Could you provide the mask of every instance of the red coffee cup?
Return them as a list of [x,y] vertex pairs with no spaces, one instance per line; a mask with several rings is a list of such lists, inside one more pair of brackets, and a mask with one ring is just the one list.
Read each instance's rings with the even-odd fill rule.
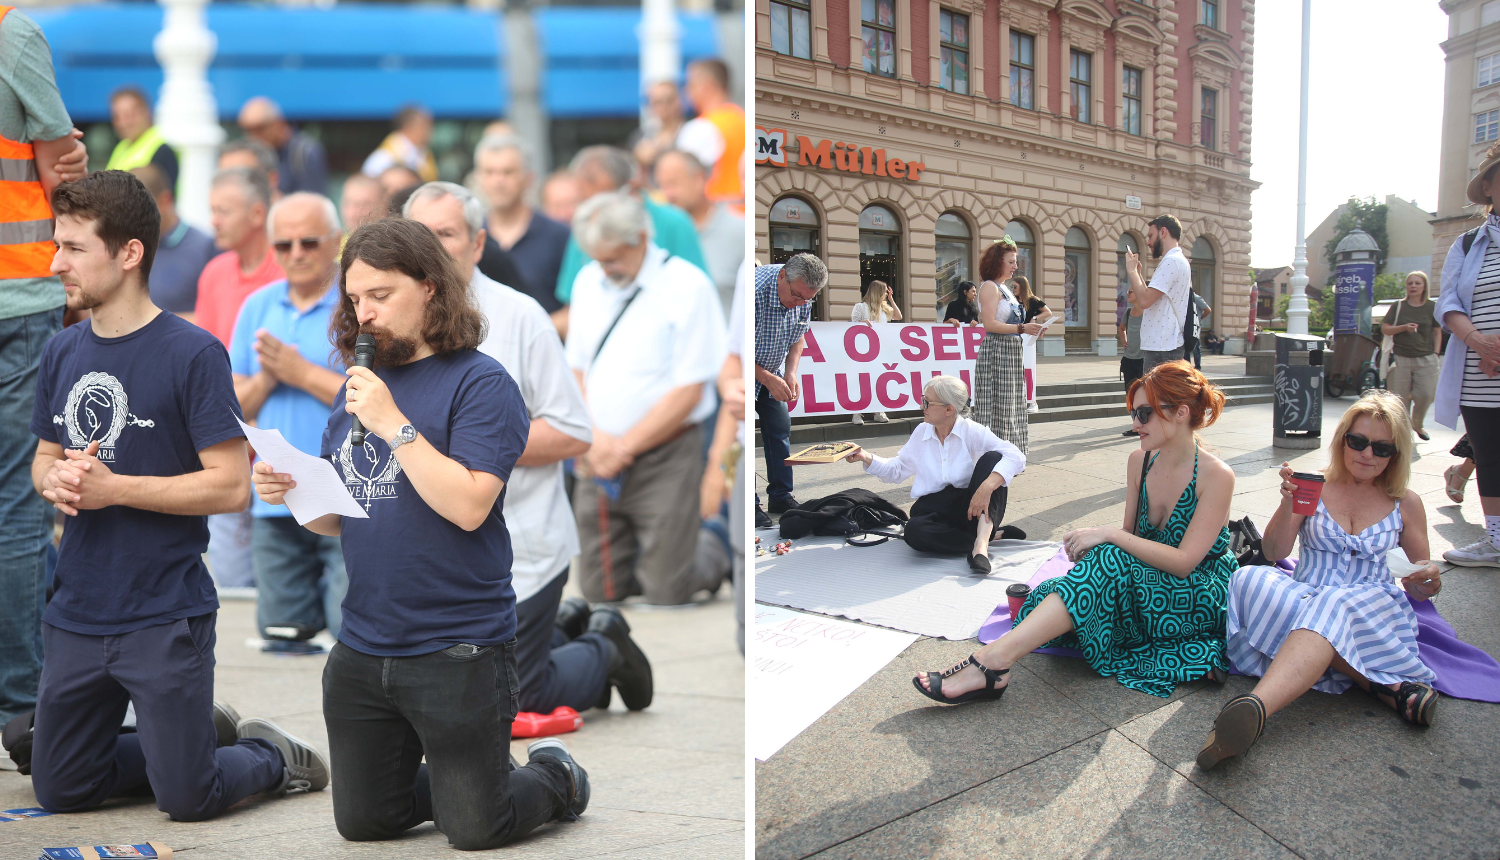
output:
[[1031,590],[1028,585],[1021,583],[1009,585],[1006,592],[1013,627],[1023,604],[1029,596]]
[[1293,492],[1293,513],[1299,515],[1312,515],[1316,513],[1318,504],[1325,481],[1324,476],[1320,474],[1296,472],[1291,477],[1291,482],[1295,488]]

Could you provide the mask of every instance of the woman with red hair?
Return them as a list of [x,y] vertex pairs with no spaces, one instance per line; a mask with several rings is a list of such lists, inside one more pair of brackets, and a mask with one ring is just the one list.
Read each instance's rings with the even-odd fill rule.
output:
[[1063,538],[1073,568],[1065,575],[1042,582],[1024,602],[1013,630],[943,673],[930,672],[913,680],[920,693],[945,704],[999,698],[1007,687],[1009,668],[1023,655],[1046,645],[1079,648],[1094,670],[1132,688],[1166,698],[1178,683],[1208,677],[1220,683],[1227,678],[1225,631],[1227,585],[1238,564],[1229,550],[1228,516],[1235,475],[1227,464],[1201,448],[1195,431],[1214,423],[1224,407],[1224,395],[1187,362],[1175,361],[1157,366],[1131,386],[1128,401],[1142,447],[1128,458],[1126,515],[1122,526],[1078,529]]

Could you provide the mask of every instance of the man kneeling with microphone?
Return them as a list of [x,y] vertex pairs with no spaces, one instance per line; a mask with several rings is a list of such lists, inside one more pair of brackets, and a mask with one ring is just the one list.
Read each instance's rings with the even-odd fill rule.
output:
[[[331,460],[369,519],[324,516],[305,525],[318,534],[340,536],[349,580],[338,643],[330,653],[324,674],[324,709],[333,775],[335,824],[346,840],[387,840],[431,819],[457,849],[488,849],[508,843],[545,823],[583,813],[589,798],[588,776],[555,738],[534,742],[526,766],[510,770],[509,745],[518,685],[515,655],[516,612],[511,580],[512,551],[502,509],[506,482],[527,442],[530,420],[518,386],[498,362],[476,350],[484,336],[484,320],[447,254],[427,226],[391,218],[362,227],[350,236],[341,258],[341,300],[332,322],[333,343],[349,370],[323,437],[322,455]],[[278,505],[296,482],[262,461],[252,477],[260,499]],[[363,333],[376,339],[373,369],[356,365],[356,342]]]

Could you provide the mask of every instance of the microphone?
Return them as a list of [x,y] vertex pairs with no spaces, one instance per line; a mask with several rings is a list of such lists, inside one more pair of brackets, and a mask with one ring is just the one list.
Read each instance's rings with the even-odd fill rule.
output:
[[[362,333],[357,336],[354,350],[355,362],[356,366],[368,369],[372,368],[376,352],[376,339],[373,334]],[[366,433],[357,414],[353,417],[350,440],[352,446],[359,447],[364,444]]]

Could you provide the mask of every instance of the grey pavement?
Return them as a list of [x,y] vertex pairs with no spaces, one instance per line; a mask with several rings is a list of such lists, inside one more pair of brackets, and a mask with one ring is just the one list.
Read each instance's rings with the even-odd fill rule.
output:
[[[537,858],[743,858],[745,839],[744,718],[744,662],[735,645],[733,605],[726,586],[718,599],[690,609],[656,609],[624,605],[634,638],[654,663],[655,703],[645,711],[628,713],[616,694],[610,711],[587,710],[580,731],[560,736],[590,775],[593,797],[580,822],[547,824],[512,846],[474,855]],[[35,858],[42,847],[159,840],[189,858],[452,858],[458,856],[431,823],[414,828],[402,839],[381,843],[346,843],[334,829],[330,791],[283,798],[250,797],[216,820],[198,823],[173,823],[148,799],[117,799],[92,812],[0,824],[0,858]],[[327,751],[326,731],[321,712],[321,672],[326,658],[273,656],[246,647],[246,639],[255,635],[253,601],[224,601],[218,620],[216,693],[246,717],[265,716]],[[36,806],[30,778],[7,770],[0,773],[0,809]],[[511,751],[524,763],[528,740],[515,740]]]
[[[1143,694],[1096,675],[1080,659],[1032,654],[1018,662],[1010,692],[999,702],[950,707],[931,704],[911,688],[916,673],[947,668],[972,652],[978,643],[922,638],[765,763],[756,763],[755,850],[763,858],[927,857],[1380,858],[1411,854],[1447,858],[1495,858],[1500,849],[1500,706],[1444,697],[1431,729],[1408,727],[1388,708],[1356,690],[1337,697],[1312,691],[1273,717],[1251,753],[1204,774],[1192,763],[1221,705],[1252,687],[1254,680],[1235,676],[1222,688],[1203,682],[1184,684],[1168,700]],[[1006,519],[1038,540],[1056,540],[1073,528],[1123,521],[1126,456],[1137,441],[1118,435],[1129,423],[1122,417],[1032,425],[1029,465],[1011,489]],[[1277,468],[1285,460],[1302,469],[1323,466],[1327,452],[1271,448],[1271,405],[1233,407],[1202,435],[1238,476],[1231,517],[1253,516],[1262,526],[1279,503]],[[1483,536],[1483,517],[1473,481],[1461,506],[1444,496],[1442,474],[1459,435],[1428,420],[1431,442],[1420,442],[1410,485],[1424,497],[1434,558]],[[1500,569],[1444,568],[1444,589],[1435,604],[1464,640],[1500,656]],[[843,462],[796,468],[797,496],[803,500],[862,485],[907,508],[910,484],[884,485]],[[1324,402],[1324,432],[1330,434],[1352,397]],[[1077,380],[1107,369],[1097,360],[1072,363],[1068,374]],[[901,439],[871,438],[870,449],[887,456],[899,449]],[[764,463],[758,458],[758,490],[764,492]]]

